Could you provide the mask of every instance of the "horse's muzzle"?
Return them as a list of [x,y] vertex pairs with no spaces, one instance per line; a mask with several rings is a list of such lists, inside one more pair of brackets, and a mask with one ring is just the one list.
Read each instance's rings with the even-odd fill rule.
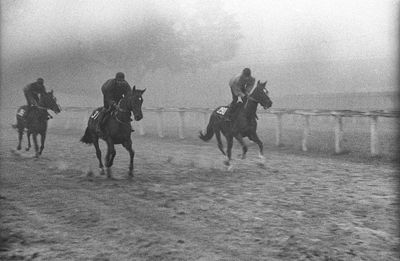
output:
[[135,115],[134,117],[135,121],[140,121],[143,117],[143,115]]

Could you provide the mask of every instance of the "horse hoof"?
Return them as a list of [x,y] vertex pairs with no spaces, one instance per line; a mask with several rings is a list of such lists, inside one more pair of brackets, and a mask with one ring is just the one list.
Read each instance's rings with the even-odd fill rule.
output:
[[24,151],[29,151],[31,149],[28,147],[24,149],[26,150]]
[[266,169],[266,168],[265,164],[260,162],[261,163],[257,163],[257,165],[259,168]]
[[88,178],[90,178],[94,176],[94,174],[92,170],[89,170],[89,172],[88,170],[86,174]]
[[233,165],[229,165],[227,169],[228,171],[232,171],[233,169]]
[[100,175],[105,175],[105,172],[103,168],[100,168],[99,171]]
[[225,160],[224,163],[225,166],[230,166],[230,161],[229,160]]
[[15,149],[20,150],[21,150],[21,146],[19,146]]

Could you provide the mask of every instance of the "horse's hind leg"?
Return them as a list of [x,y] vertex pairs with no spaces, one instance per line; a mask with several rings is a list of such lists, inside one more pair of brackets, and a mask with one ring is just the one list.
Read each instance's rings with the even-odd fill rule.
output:
[[98,137],[92,137],[94,147],[95,147],[97,159],[98,159],[99,163],[100,174],[103,175],[104,175],[104,166],[102,160],[102,154],[99,146],[99,142]]
[[135,152],[132,148],[132,142],[129,138],[129,140],[125,142],[122,144],[125,149],[129,152],[130,156],[130,161],[129,170],[129,174],[128,172],[129,177],[133,177],[134,161]]
[[41,155],[44,148],[44,145],[46,137],[46,133],[41,133],[41,144],[39,152],[39,155]]
[[218,143],[218,147],[219,149],[222,153],[222,154],[226,156],[226,153],[224,151],[223,144],[221,138],[221,134],[219,130],[215,130],[214,132]]

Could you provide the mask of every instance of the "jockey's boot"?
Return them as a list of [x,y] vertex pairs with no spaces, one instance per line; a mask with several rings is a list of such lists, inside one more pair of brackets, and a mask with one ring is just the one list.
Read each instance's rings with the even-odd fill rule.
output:
[[50,113],[47,112],[47,120],[49,120],[53,118]]
[[105,113],[105,109],[103,108],[99,113],[97,120],[96,128],[96,132],[98,133],[102,133],[103,132],[102,127],[104,119]]

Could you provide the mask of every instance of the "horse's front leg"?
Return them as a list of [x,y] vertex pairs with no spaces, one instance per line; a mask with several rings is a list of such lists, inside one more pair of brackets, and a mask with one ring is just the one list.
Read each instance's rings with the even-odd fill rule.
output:
[[46,137],[46,133],[45,132],[40,134],[41,136],[41,144],[39,152],[39,155],[41,155],[44,148],[44,145]]
[[242,156],[241,154],[242,159],[245,159],[246,158],[246,154],[248,150],[248,148],[243,139],[243,136],[239,133],[234,136],[238,141],[242,147]]
[[228,159],[223,163],[229,167],[230,165],[232,152],[233,142],[233,136],[230,134],[229,133],[226,137],[227,143],[227,157]]
[[33,138],[35,153],[35,157],[38,158],[40,154],[39,153],[39,148],[37,138],[37,133],[33,133],[32,138]]
[[30,150],[31,146],[31,140],[30,139],[31,133],[28,129],[27,133],[27,137],[28,145],[25,150],[28,151]]
[[265,159],[263,153],[263,144],[261,140],[259,138],[256,132],[252,133],[249,137],[249,139],[255,142],[259,147],[259,157],[262,161],[263,160]]
[[23,133],[24,129],[18,128],[18,141],[17,150],[21,150],[21,146],[23,135]]
[[111,167],[112,167],[114,158],[116,154],[114,143],[112,141],[110,137],[107,141],[107,147],[108,147],[106,156],[105,163],[107,173],[107,177],[110,178],[112,178]]
[[95,137],[92,136],[93,144],[95,148],[96,152],[96,155],[99,162],[100,175],[104,175],[104,166],[102,160],[102,155],[99,144],[99,140],[97,136]]
[[130,158],[129,172],[128,173],[129,177],[133,177],[134,164],[134,160],[135,152],[132,148],[132,142],[130,138],[129,140],[125,142],[122,144],[125,149],[129,152]]

